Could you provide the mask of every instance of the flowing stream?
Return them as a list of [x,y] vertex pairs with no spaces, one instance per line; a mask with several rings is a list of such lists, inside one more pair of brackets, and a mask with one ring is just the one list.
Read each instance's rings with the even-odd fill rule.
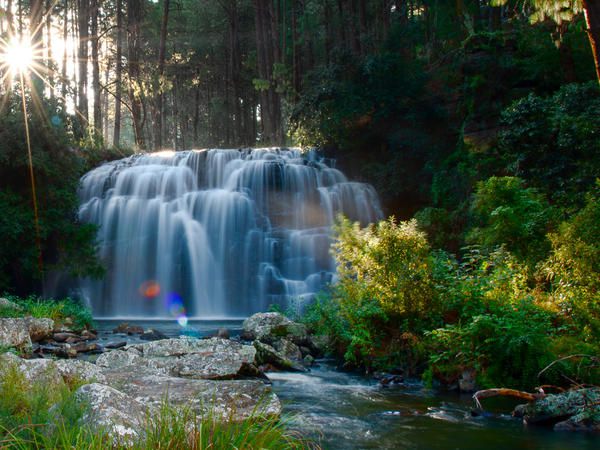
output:
[[502,449],[519,450],[549,450],[600,449],[600,436],[573,432],[555,432],[549,429],[525,427],[520,420],[511,417],[510,412],[515,403],[497,399],[487,399],[484,404],[491,412],[476,417],[472,416],[473,402],[469,395],[445,394],[425,389],[420,383],[409,383],[400,387],[383,387],[371,379],[334,370],[333,366],[324,362],[307,374],[278,372],[267,374],[273,382],[273,388],[284,404],[284,411],[292,415],[288,426],[299,431],[303,436],[314,439],[326,449],[351,449],[498,450]]
[[383,217],[378,198],[372,186],[350,181],[328,161],[321,160],[312,152],[305,154],[296,149],[260,149],[234,150],[219,149],[141,154],[104,164],[83,176],[80,191],[80,220],[99,225],[100,256],[108,271],[103,281],[85,280],[80,290],[98,318],[199,318],[203,319],[244,317],[277,304],[284,308],[301,306],[333,279],[335,268],[329,250],[331,226],[339,212],[366,225]]

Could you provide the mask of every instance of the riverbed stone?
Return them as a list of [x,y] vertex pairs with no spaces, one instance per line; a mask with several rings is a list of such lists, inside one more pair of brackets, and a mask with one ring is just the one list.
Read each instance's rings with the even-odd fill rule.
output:
[[102,354],[96,359],[96,365],[104,368],[115,369],[131,365],[139,364],[143,364],[143,359],[138,352],[134,351],[113,350]]
[[[293,325],[294,323],[282,314],[277,312],[268,312],[264,313],[257,313],[244,320],[243,325],[243,338],[250,340],[258,339],[268,343],[275,338],[285,337],[287,334],[287,327]],[[278,331],[277,336],[273,336],[272,332],[275,328]],[[293,330],[297,332],[299,331],[292,327]]]
[[106,430],[113,441],[113,445],[118,446],[122,445],[129,446],[143,437],[143,431],[146,427],[147,421],[153,411],[152,406],[138,401],[125,393],[104,384],[92,383],[80,387],[75,393],[77,399],[87,405],[89,409],[82,419],[82,423],[94,428]]
[[0,378],[6,376],[6,370],[13,367],[19,372],[25,381],[30,382],[40,382],[48,386],[57,385],[61,380],[61,376],[56,365],[55,361],[48,359],[35,359],[29,360],[21,358],[11,353],[0,354]]
[[259,366],[266,365],[270,365],[280,370],[284,370],[300,372],[304,372],[307,370],[303,366],[291,360],[280,353],[276,349],[269,345],[258,340],[255,340],[253,344],[256,349],[256,364]]

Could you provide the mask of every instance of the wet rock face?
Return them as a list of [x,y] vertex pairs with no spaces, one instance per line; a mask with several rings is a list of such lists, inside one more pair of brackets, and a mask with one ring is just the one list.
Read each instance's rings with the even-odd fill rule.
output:
[[558,394],[552,394],[527,405],[519,411],[523,416],[525,423],[539,425],[552,425],[557,430],[577,430],[600,431],[600,387],[573,390]]

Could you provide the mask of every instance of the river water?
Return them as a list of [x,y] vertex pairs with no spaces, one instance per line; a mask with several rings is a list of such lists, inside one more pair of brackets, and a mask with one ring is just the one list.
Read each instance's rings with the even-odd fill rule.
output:
[[269,373],[275,391],[282,401],[286,412],[292,415],[289,425],[305,436],[317,440],[325,449],[459,449],[463,450],[526,449],[562,450],[573,449],[600,449],[600,436],[596,435],[553,431],[548,429],[525,427],[519,419],[512,418],[509,413],[513,404],[502,401],[485,400],[493,411],[484,416],[472,417],[473,403],[470,396],[443,394],[426,389],[419,383],[408,383],[404,386],[387,388],[380,386],[377,382],[361,376],[336,371],[333,365],[324,362],[307,374],[285,373]]
[[[428,390],[418,381],[408,382],[401,386],[383,387],[375,380],[359,375],[336,370],[332,361],[320,361],[309,373],[270,372],[266,375],[272,380],[274,390],[281,400],[289,427],[297,431],[303,436],[317,442],[325,449],[356,449],[491,450],[510,449],[545,450],[600,449],[600,435],[580,433],[558,432],[542,428],[524,426],[521,421],[510,416],[510,412],[515,404],[505,399],[487,399],[483,402],[489,412],[482,416],[473,417],[473,403],[470,396]],[[233,337],[240,334],[242,321],[192,321],[182,328],[176,321],[157,321],[131,322],[146,328],[155,328],[170,337],[186,334],[202,337],[215,334],[219,328],[227,328]],[[105,343],[119,340],[124,336],[111,334],[119,321],[96,321],[99,337]],[[128,336],[130,342],[136,339]]]

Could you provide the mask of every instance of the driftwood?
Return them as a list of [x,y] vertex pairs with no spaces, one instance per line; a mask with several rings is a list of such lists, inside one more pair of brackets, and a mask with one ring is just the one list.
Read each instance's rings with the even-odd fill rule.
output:
[[542,392],[533,394],[528,392],[520,391],[514,389],[498,388],[492,388],[494,389],[489,389],[477,391],[473,396],[474,401],[479,409],[483,409],[480,402],[480,399],[488,398],[498,396],[507,396],[521,399],[525,400],[529,402],[545,397],[545,395],[542,390]]

